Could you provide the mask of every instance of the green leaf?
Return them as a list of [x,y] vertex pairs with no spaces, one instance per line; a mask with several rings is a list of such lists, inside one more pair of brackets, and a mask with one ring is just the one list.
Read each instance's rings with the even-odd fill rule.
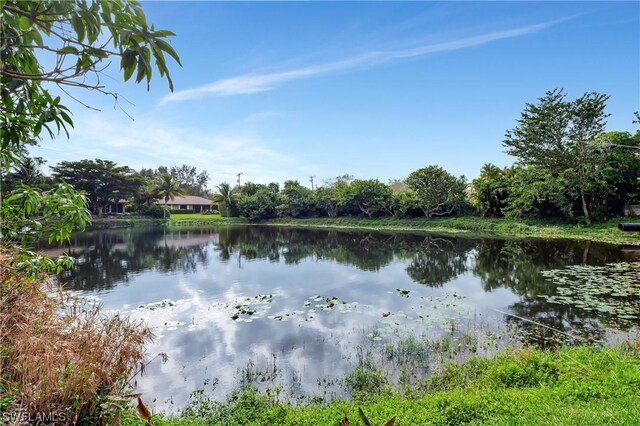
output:
[[76,54],[79,52],[77,48],[73,46],[69,45],[67,45],[57,51],[60,54]]
[[78,41],[83,42],[85,37],[85,31],[84,24],[82,20],[78,15],[74,14],[71,19],[72,25],[72,26],[78,37]]
[[170,44],[163,40],[159,39],[157,40],[156,41],[156,45],[161,49],[168,54],[181,66],[182,66],[180,59],[178,55]]
[[21,16],[19,19],[19,26],[21,31],[25,31],[28,30],[31,25],[31,23],[30,19],[24,16]]

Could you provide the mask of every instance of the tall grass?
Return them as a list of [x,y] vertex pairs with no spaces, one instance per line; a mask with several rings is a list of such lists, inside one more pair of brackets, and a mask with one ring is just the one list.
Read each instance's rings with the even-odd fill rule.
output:
[[122,395],[132,375],[140,369],[145,356],[145,345],[152,340],[152,332],[141,323],[124,317],[102,315],[99,308],[87,306],[66,297],[63,293],[54,290],[45,276],[38,280],[32,279],[11,268],[12,252],[0,250],[0,399],[2,412],[42,413],[55,413],[72,424],[83,419],[92,423],[109,413],[117,415],[117,396]]

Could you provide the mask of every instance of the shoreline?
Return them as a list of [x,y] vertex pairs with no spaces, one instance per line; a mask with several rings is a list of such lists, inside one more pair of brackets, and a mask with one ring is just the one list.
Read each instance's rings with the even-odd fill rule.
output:
[[273,226],[320,229],[357,230],[388,232],[416,232],[470,238],[490,238],[523,239],[531,238],[580,240],[622,245],[640,246],[640,232],[620,232],[617,227],[620,222],[640,223],[640,218],[615,218],[608,221],[588,226],[549,221],[499,218],[483,218],[470,216],[426,219],[427,218],[399,219],[389,217],[375,218],[330,217],[285,219],[281,218],[258,222],[249,222],[245,219],[233,217],[229,218],[212,215],[174,215],[171,219],[125,218],[96,219],[88,230],[143,226],[165,226],[177,228],[192,226],[196,227],[227,226],[235,225],[244,226]]

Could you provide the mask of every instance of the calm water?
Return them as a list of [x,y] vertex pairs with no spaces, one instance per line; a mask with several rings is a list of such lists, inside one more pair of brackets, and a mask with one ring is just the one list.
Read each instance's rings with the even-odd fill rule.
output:
[[307,230],[252,226],[195,230],[133,229],[99,231],[76,235],[68,249],[77,259],[76,268],[59,278],[65,288],[102,304],[106,309],[124,312],[146,320],[158,335],[148,353],[167,352],[168,363],[154,362],[138,381],[139,390],[159,409],[169,410],[181,407],[191,391],[218,381],[213,394],[223,397],[237,380],[238,371],[251,360],[258,367],[276,364],[286,388],[302,395],[318,392],[318,381],[337,376],[353,368],[356,349],[363,339],[384,342],[397,336],[421,334],[434,338],[454,328],[480,330],[519,328],[526,331],[532,324],[499,311],[538,321],[556,329],[606,340],[621,336],[625,331],[578,307],[546,303],[541,296],[553,294],[555,288],[539,272],[577,264],[596,265],[638,259],[612,245],[566,241],[475,239],[441,237],[419,234]]

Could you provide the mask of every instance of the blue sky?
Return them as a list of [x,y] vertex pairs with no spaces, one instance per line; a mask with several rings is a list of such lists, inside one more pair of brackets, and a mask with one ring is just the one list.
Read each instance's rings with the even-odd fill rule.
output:
[[243,180],[263,182],[297,179],[306,184],[313,174],[317,181],[347,172],[359,178],[404,178],[415,169],[436,163],[455,174],[474,178],[487,161],[502,166],[513,163],[501,144],[505,131],[513,127],[523,107],[553,88],[564,88],[571,99],[591,90],[609,94],[609,129],[635,131],[632,113],[640,109],[640,2],[504,2],[310,3],[144,2],[149,22],[178,34],[172,41],[184,65],[171,67],[176,91],[171,95],[165,82],[155,78],[149,93],[144,85],[124,84],[115,63],[108,72],[107,83],[129,101],[120,104],[133,120],[115,106],[112,98],[79,94],[101,112],[94,112],[68,99],[76,124],[69,140],[45,141],[31,152],[47,159],[51,166],[61,160],[107,159],[136,168],[187,163],[209,171],[211,188],[223,181],[235,182],[235,173],[244,172]]

